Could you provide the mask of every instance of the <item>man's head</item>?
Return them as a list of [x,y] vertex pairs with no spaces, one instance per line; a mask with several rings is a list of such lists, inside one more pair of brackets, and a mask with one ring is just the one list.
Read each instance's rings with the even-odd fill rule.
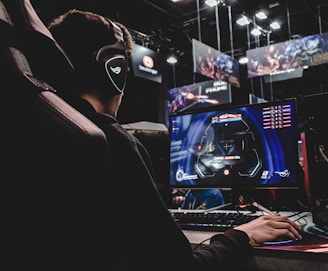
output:
[[90,12],[75,10],[71,10],[66,13],[53,20],[49,25],[49,29],[55,38],[68,56],[76,70],[76,88],[79,94],[89,93],[96,90],[103,96],[108,97],[115,96],[121,94],[125,88],[125,84],[128,68],[127,58],[126,53],[133,50],[133,43],[132,38],[129,32],[122,24],[113,22],[100,15]]

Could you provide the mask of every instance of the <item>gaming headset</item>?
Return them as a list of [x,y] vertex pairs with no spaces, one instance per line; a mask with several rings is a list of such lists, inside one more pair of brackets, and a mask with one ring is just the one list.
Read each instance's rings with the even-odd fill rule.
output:
[[103,92],[112,96],[122,94],[125,88],[128,70],[128,64],[127,55],[126,55],[124,38],[122,30],[115,23],[108,19],[106,19],[111,25],[113,30],[116,41],[116,43],[109,45],[104,46],[97,50],[94,54],[95,64],[95,68],[92,72],[96,73],[94,78],[97,89]]

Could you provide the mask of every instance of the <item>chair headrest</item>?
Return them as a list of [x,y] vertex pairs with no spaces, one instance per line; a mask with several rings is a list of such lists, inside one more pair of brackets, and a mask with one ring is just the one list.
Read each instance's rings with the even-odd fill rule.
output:
[[65,98],[71,91],[73,87],[74,75],[74,67],[60,46],[55,40],[50,32],[41,20],[29,0],[3,0],[6,7],[12,18],[12,20],[15,26],[15,30],[19,32],[22,37],[24,37],[23,47],[22,49],[26,58],[28,61],[34,76],[45,81],[58,91],[60,96]]

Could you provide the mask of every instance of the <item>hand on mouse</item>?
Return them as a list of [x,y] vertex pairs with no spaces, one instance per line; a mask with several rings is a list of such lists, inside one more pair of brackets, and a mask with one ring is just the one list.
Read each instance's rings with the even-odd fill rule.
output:
[[264,242],[271,241],[281,236],[289,236],[291,240],[302,239],[302,237],[299,232],[302,229],[299,225],[292,221],[288,217],[278,214],[274,214],[270,215],[264,215],[252,221],[241,225],[234,228],[237,230],[244,231],[248,236],[250,240],[250,244],[253,246],[257,246],[262,244]]

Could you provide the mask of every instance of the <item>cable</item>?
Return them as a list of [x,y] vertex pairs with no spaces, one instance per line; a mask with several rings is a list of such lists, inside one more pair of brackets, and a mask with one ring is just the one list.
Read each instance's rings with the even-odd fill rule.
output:
[[269,214],[270,215],[275,213],[270,210],[266,208],[260,204],[255,201],[254,201],[250,203],[252,204],[251,205],[264,212],[265,213]]
[[324,145],[318,145],[318,149],[320,153],[324,160],[328,163],[328,157],[325,155],[324,150]]
[[216,210],[225,209],[223,208],[228,207],[232,205],[232,203],[228,203],[224,204],[210,208],[201,210],[202,209],[197,209],[201,212],[205,212],[204,213],[210,212]]
[[308,206],[304,204],[298,199],[296,199],[296,201],[299,205],[305,209],[305,211],[311,211],[311,207]]
[[197,249],[206,242],[210,240],[212,238],[210,237],[206,239],[205,239],[196,245],[192,250],[196,250]]
[[300,225],[304,227],[305,226],[308,224],[308,220],[307,222],[306,217],[308,217],[312,215],[311,212],[305,212],[307,213],[303,215],[299,215],[304,212],[299,212],[297,213],[296,213],[292,215],[288,216],[290,218],[294,216],[298,216],[297,218],[293,219],[293,221],[298,223]]

